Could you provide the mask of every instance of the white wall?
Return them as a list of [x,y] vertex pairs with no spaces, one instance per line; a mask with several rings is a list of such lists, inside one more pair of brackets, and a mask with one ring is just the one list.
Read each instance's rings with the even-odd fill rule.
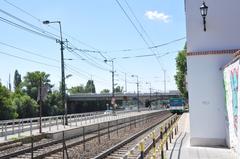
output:
[[212,50],[235,49],[240,49],[240,17],[239,19],[240,11],[240,0],[205,0],[206,4],[209,8],[208,9],[208,13],[206,21],[207,23],[207,30],[205,33],[203,30],[203,21],[200,13],[200,9],[199,9],[202,4],[203,0],[185,0],[186,7],[186,16],[187,38],[187,46],[188,52],[205,51]]
[[223,76],[223,72],[219,69],[226,64],[232,59],[231,55],[203,55],[199,56],[187,56],[188,78],[189,104],[190,106],[190,127],[191,145],[203,145],[207,146],[218,145],[224,145],[226,136],[226,127],[225,117],[226,113],[224,93]]
[[[189,102],[190,106],[190,122],[191,144],[194,145],[219,145],[224,144],[226,137],[225,117],[226,113],[224,89],[223,82],[223,72],[219,70],[219,68],[230,62],[233,57],[229,54],[217,54],[213,55],[196,55],[187,57],[188,75]],[[240,12],[240,0],[205,0],[208,10],[206,32],[203,31],[203,20],[200,11],[200,7],[202,4],[203,0],[185,0],[187,39],[187,52],[215,51],[220,50],[225,50],[240,49],[240,22],[239,18]]]

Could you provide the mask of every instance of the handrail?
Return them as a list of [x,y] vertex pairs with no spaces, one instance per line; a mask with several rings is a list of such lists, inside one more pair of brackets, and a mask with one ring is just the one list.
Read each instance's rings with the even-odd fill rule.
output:
[[[130,150],[126,153],[122,159],[128,159],[128,157],[132,155],[135,150],[140,150],[139,153],[138,158],[141,159],[143,158],[146,153],[147,149],[149,152],[149,150],[152,146],[156,146],[156,138],[155,133],[157,129],[161,129],[159,130],[162,131],[162,126],[159,126],[156,128],[143,139],[139,142]],[[174,114],[171,118],[166,120],[167,121],[163,121],[160,125],[164,125],[173,119],[175,119],[175,123],[172,124],[170,128],[168,128],[166,132],[163,135],[163,139],[161,139],[160,146],[156,149],[162,149],[163,146],[167,141],[170,134],[173,130],[174,127],[176,127],[177,121],[176,116],[178,115]],[[148,148],[145,149],[145,146],[144,146],[146,142],[149,138],[152,138],[153,140],[151,144],[149,146],[148,144]],[[160,134],[157,138],[160,140]]]

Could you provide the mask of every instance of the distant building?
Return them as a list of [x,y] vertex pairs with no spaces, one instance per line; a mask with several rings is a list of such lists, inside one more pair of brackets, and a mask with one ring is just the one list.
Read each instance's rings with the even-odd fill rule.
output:
[[240,22],[239,18],[240,14],[240,0],[207,0],[205,1],[208,8],[208,13],[206,17],[206,31],[203,30],[203,18],[200,13],[200,7],[204,2],[201,0],[185,0],[186,21],[187,35],[187,78],[189,95],[190,119],[190,139],[191,145],[202,145],[207,146],[224,145],[228,144],[229,136],[227,128],[228,122],[227,118],[228,118],[226,109],[223,76],[223,70],[222,68],[234,58],[233,54],[240,49]]

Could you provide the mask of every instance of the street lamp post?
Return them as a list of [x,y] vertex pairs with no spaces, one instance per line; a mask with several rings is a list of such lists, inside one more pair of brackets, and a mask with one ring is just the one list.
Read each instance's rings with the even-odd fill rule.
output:
[[115,105],[114,107],[115,103],[115,98],[114,100],[115,96],[115,93],[114,84],[115,86],[114,81],[114,72],[115,74],[114,67],[114,62],[115,58],[109,60],[105,59],[104,61],[105,63],[110,62],[111,62],[112,66],[112,72],[111,70],[112,76],[112,100],[111,104],[112,102],[113,114],[115,114]]
[[203,0],[203,3],[200,7],[200,12],[203,19],[204,30],[206,33],[206,18],[208,11],[208,7]]
[[133,75],[130,77],[136,77],[137,79],[137,84],[136,82],[137,86],[137,98],[138,100],[137,105],[138,113],[140,111],[139,106],[139,84],[138,75]]
[[43,21],[43,24],[57,23],[59,24],[60,34],[60,40],[59,44],[60,43],[61,59],[61,75],[62,77],[61,84],[62,102],[65,112],[64,116],[65,122],[64,120],[64,125],[68,125],[67,114],[67,109],[66,94],[65,78],[64,58],[64,56],[63,52],[64,48],[63,45],[64,43],[62,37],[62,31],[61,22],[59,21],[51,21],[45,20],[47,21]]

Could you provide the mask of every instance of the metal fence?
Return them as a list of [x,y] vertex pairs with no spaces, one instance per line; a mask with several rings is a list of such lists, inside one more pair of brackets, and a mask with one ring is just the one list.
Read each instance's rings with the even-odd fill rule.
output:
[[[18,134],[17,136],[20,137],[22,133],[26,132],[30,132],[29,133],[28,135],[32,135],[32,134],[40,129],[40,120],[39,116],[34,118],[16,119],[10,120],[6,120],[0,121],[0,137],[4,137],[6,141],[9,135]],[[67,115],[68,123],[68,127],[74,127],[81,126],[97,122],[100,122],[109,120],[112,115],[110,112],[98,111],[99,112],[94,112],[75,114],[71,114]],[[55,130],[63,129],[67,126],[63,124],[64,122],[64,115],[58,115],[60,116],[56,116],[42,117],[41,120],[43,132],[50,131],[52,131],[54,127]],[[123,115],[127,113],[136,112],[136,110],[126,110],[124,111],[117,111],[118,116],[119,115]],[[141,111],[146,110],[144,107]]]

